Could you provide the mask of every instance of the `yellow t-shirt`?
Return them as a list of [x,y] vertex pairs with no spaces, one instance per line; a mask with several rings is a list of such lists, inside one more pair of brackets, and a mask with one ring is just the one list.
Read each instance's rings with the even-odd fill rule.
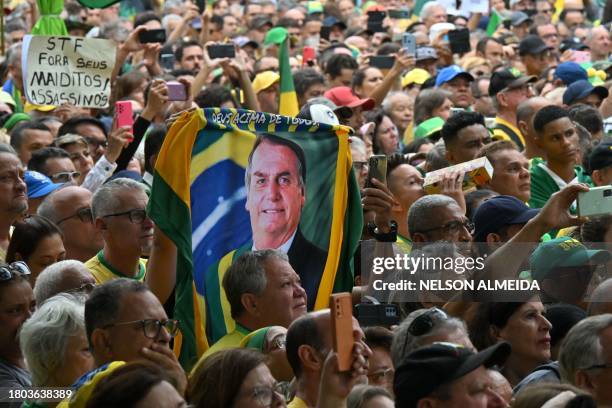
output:
[[493,128],[493,134],[492,139],[496,141],[499,140],[508,140],[514,142],[520,150],[524,149],[525,145],[524,137],[518,128],[511,123],[497,116],[495,119],[496,124],[502,125],[509,129],[513,132],[515,137],[520,141],[520,144],[504,130],[499,128]]
[[308,406],[305,401],[297,397],[293,397],[295,398],[287,405],[287,408],[308,408]]
[[235,329],[221,338],[209,348],[206,351],[200,358],[199,360],[193,368],[191,372],[193,374],[199,366],[204,360],[215,352],[227,349],[234,348],[239,348],[242,341],[251,331],[237,323]]
[[140,259],[139,272],[135,277],[130,277],[117,270],[107,262],[103,255],[103,251],[100,251],[98,254],[86,262],[85,265],[95,278],[97,284],[101,284],[108,281],[118,278],[128,278],[137,280],[143,283],[146,273],[146,259]]

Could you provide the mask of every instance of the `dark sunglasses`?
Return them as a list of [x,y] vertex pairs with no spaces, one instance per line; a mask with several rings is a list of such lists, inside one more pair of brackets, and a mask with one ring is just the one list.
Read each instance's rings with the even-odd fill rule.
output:
[[26,263],[21,261],[16,261],[9,264],[0,266],[0,281],[8,281],[12,279],[17,275],[25,277],[29,277],[31,273]]

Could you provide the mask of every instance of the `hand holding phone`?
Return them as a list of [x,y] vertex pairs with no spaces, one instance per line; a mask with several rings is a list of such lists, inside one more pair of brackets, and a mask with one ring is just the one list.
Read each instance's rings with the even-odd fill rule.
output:
[[115,123],[118,128],[123,127],[130,127],[132,133],[133,131],[133,118],[132,103],[129,101],[118,101],[115,105]]
[[579,192],[577,200],[577,214],[582,217],[595,216],[597,215],[612,214],[612,185],[595,187],[586,192]]
[[331,324],[332,328],[333,350],[337,355],[339,372],[350,371],[352,366],[352,354],[354,343],[352,324],[352,305],[350,293],[339,293],[330,295]]
[[207,51],[210,59],[231,58],[230,59],[235,57],[235,48],[234,44],[216,44],[207,46]]
[[143,30],[139,32],[139,40],[141,44],[150,43],[159,43],[164,44],[166,41],[166,33],[165,29],[154,29],[152,30]]
[[387,162],[387,157],[384,155],[374,155],[369,158],[369,167],[368,174],[366,182],[366,187],[371,188],[377,188],[372,184],[372,179],[375,179],[379,181],[384,184],[386,184]]
[[177,81],[170,81],[166,83],[168,91],[168,101],[186,101],[188,98],[187,88],[185,84]]
[[402,39],[402,45],[408,55],[412,55],[415,56],[416,54],[416,39],[413,33],[404,33]]
[[316,52],[315,48],[308,46],[304,46],[303,48],[302,63],[303,66],[309,66],[313,65],[316,58]]
[[460,29],[452,30],[448,32],[448,37],[451,50],[453,54],[464,54],[471,51],[470,36],[469,29],[465,28]]

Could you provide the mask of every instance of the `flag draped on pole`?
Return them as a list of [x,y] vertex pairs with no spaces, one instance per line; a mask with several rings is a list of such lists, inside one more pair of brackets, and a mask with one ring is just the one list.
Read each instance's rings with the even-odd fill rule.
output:
[[40,15],[38,20],[32,29],[31,34],[35,35],[56,36],[67,36],[68,32],[64,21],[60,16],[64,8],[64,0],[37,0],[37,3]]
[[[245,208],[249,188],[245,184],[245,175],[250,153],[258,136],[273,137],[295,146],[303,153],[305,178],[302,193],[305,197],[296,234],[319,252],[325,254],[309,303],[316,309],[328,307],[329,295],[333,292],[350,290],[353,282],[352,261],[360,237],[363,222],[358,185],[352,170],[347,128],[316,123],[301,119],[244,110],[210,108],[195,110],[180,117],[169,130],[157,159],[149,207],[149,214],[157,226],[178,246],[175,317],[181,321],[181,332],[175,340],[175,350],[183,367],[189,370],[210,344],[234,329],[235,324],[230,315],[229,305],[221,286],[222,277],[234,258],[253,247],[250,212]],[[289,260],[299,274],[301,263],[296,265],[289,248]],[[299,240],[295,234],[291,246]],[[311,257],[311,251],[301,256]],[[312,278],[301,276],[304,281]]]
[[280,77],[280,93],[279,114],[289,116],[296,116],[299,111],[297,96],[295,89],[290,65],[289,44],[289,35],[287,30],[282,27],[277,27],[270,30],[266,35],[264,42],[265,46],[275,44],[279,46],[278,54]]

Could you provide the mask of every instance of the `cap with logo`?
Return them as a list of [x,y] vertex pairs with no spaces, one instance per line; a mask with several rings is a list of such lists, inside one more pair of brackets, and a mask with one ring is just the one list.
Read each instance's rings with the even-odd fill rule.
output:
[[564,237],[556,238],[542,243],[535,249],[530,258],[530,263],[531,275],[533,279],[540,280],[548,278],[555,268],[564,267],[574,267],[603,264],[609,261],[611,256],[610,252],[606,250],[589,250],[579,241],[570,237]]
[[609,93],[605,87],[601,86],[594,86],[587,80],[579,80],[572,83],[565,91],[563,95],[563,103],[566,105],[570,105],[580,100],[585,98],[591,94],[595,94],[604,99],[608,97]]
[[538,55],[550,50],[552,49],[538,36],[536,35],[529,35],[519,42],[519,56],[530,55]]
[[524,224],[537,215],[540,210],[530,208],[523,202],[514,196],[500,195],[491,198],[481,204],[476,211],[474,215],[474,223],[475,227],[474,242],[485,242],[489,233],[498,233],[502,228],[512,225]]
[[50,178],[45,175],[35,171],[25,171],[25,181],[27,188],[27,194],[29,199],[43,197],[60,188],[62,184],[53,183]]
[[598,145],[594,147],[589,156],[588,161],[588,171],[591,173],[596,170],[600,170],[612,166],[612,138],[607,137],[603,139]]
[[462,77],[470,81],[474,81],[474,77],[469,73],[461,68],[460,66],[456,65],[452,65],[440,70],[436,78],[435,86],[438,87],[445,83],[453,80],[458,77]]
[[350,87],[344,86],[336,87],[329,90],[324,93],[324,97],[332,101],[335,105],[339,107],[343,106],[351,108],[361,107],[365,111],[373,109],[375,105],[375,101],[371,98],[367,98],[361,99],[355,95]]
[[569,62],[564,62],[558,65],[556,69],[553,77],[560,80],[567,86],[579,80],[588,80],[587,71],[578,64],[572,61],[567,61]]
[[268,88],[274,84],[280,81],[280,76],[278,73],[271,71],[265,71],[256,75],[253,81],[253,87],[256,94]]
[[525,76],[519,71],[513,68],[497,71],[491,77],[489,85],[489,95],[493,97],[498,93],[519,88],[528,83],[531,83],[537,81],[537,77],[533,76]]
[[451,343],[438,342],[416,349],[405,358],[396,370],[393,387],[396,398],[395,403],[397,407],[408,408],[416,408],[418,401],[430,395],[442,385],[450,383],[468,374],[482,366],[487,367],[500,366],[504,364],[511,352],[511,345],[506,342],[500,342],[477,353],[470,348]]

